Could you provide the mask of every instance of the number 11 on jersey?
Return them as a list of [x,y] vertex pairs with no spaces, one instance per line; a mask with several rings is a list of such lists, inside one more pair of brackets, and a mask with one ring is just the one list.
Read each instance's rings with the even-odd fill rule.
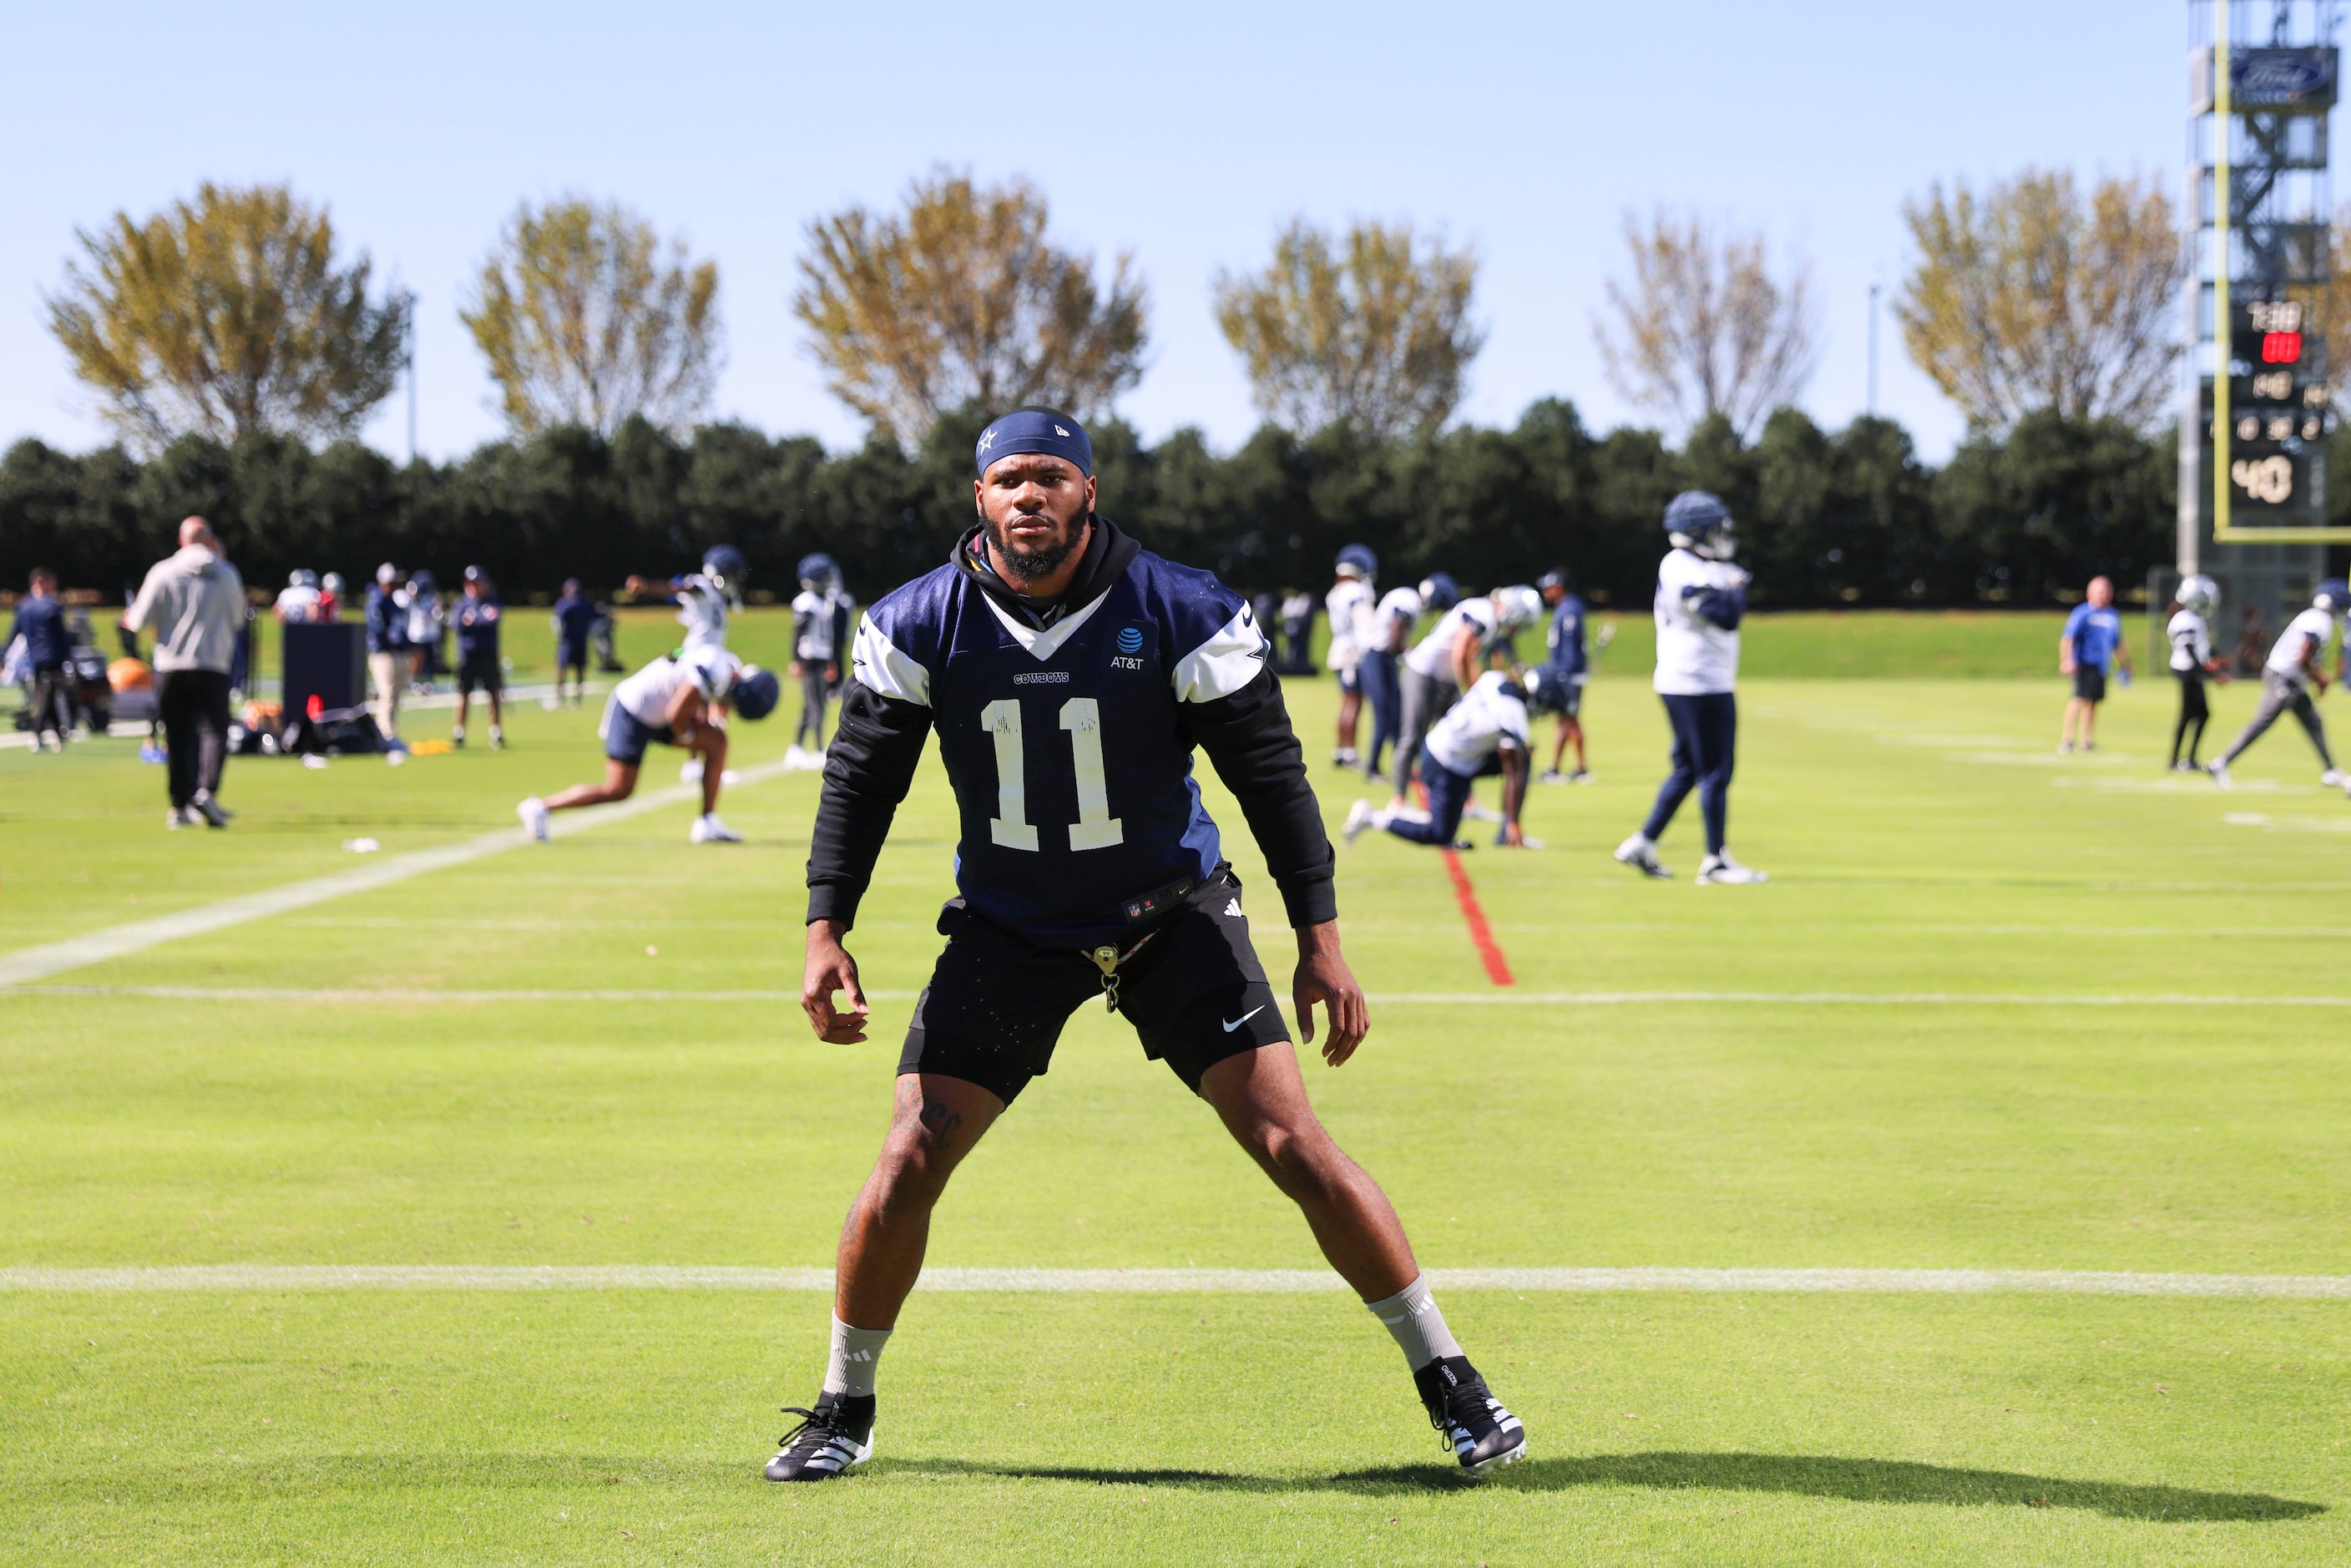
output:
[[[1123,823],[1110,815],[1098,701],[1091,697],[1072,697],[1063,704],[1059,716],[1060,727],[1071,733],[1075,790],[1080,818],[1069,827],[1069,845],[1073,852],[1109,847],[1123,843]],[[990,838],[998,846],[1033,852],[1040,850],[1038,829],[1026,820],[1025,760],[1020,703],[1016,699],[999,699],[986,706],[980,713],[983,725],[992,732],[998,776],[998,815],[990,821]]]

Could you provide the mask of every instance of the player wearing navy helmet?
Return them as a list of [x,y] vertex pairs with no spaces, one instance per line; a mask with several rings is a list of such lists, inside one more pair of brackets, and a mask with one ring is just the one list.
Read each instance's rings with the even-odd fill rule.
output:
[[748,721],[765,718],[776,707],[780,685],[772,673],[744,664],[726,649],[706,645],[681,648],[654,660],[621,682],[609,697],[598,732],[605,746],[607,770],[603,782],[578,784],[548,798],[531,797],[517,806],[517,814],[534,839],[549,841],[551,812],[626,800],[633,794],[646,750],[656,744],[686,749],[698,765],[703,808],[688,833],[691,842],[739,842],[742,837],[720,821],[715,810],[723,787],[728,738],[723,717],[730,706]]
[[800,591],[792,602],[794,658],[789,670],[801,682],[802,706],[799,725],[785,759],[787,768],[821,768],[825,745],[824,732],[828,706],[840,684],[841,662],[855,613],[855,602],[844,590],[841,569],[830,555],[820,552],[806,555],[797,565]]
[[1167,1061],[1301,1210],[1329,1260],[1398,1339],[1432,1419],[1472,1473],[1524,1453],[1523,1427],[1491,1396],[1445,1327],[1394,1210],[1376,1184],[1337,1148],[1311,1110],[1288,1025],[1249,939],[1241,894],[1192,772],[1196,747],[1240,801],[1300,942],[1291,995],[1309,1041],[1315,1005],[1327,1008],[1326,1061],[1344,1063],[1369,1027],[1365,998],[1339,950],[1330,845],[1255,613],[1210,574],[1158,559],[1095,512],[1091,444],[1078,422],[1051,409],[1023,409],[990,423],[975,446],[977,525],[956,541],[947,563],[873,604],[860,629],[811,842],[804,1004],[818,1036],[841,1044],[863,1040],[867,1011],[856,965],[843,946],[893,816],[933,732],[960,811],[956,889],[938,921],[947,943],[916,1006],[899,1061],[893,1122],[874,1171],[852,1206],[840,1243],[831,1354],[820,1395],[766,1469],[778,1482],[837,1477],[872,1453],[876,1362],[922,1267],[932,1213],[956,1166],[1049,1061],[1068,1017],[1095,996],[1134,1025],[1147,1055]]
[[2321,783],[2342,786],[2351,795],[2351,781],[2334,765],[2323,724],[2306,685],[2314,685],[2322,697],[2329,683],[2321,657],[2351,606],[2351,585],[2342,579],[2330,579],[2318,586],[2311,606],[2296,615],[2271,650],[2262,672],[2262,695],[2255,715],[2220,758],[2208,765],[2208,771],[2223,789],[2231,786],[2230,766],[2284,713],[2291,712],[2304,729],[2322,763]]
[[731,613],[742,608],[743,581],[747,573],[741,551],[730,545],[718,545],[706,551],[699,571],[659,580],[632,574],[624,584],[629,592],[678,607],[678,621],[685,629],[684,640],[685,647],[726,647]]
[[1731,563],[1736,551],[1735,525],[1727,505],[1710,493],[1689,490],[1672,498],[1663,519],[1671,549],[1660,566],[1654,607],[1656,628],[1656,689],[1667,714],[1674,738],[1671,769],[1643,827],[1617,847],[1614,857],[1653,878],[1670,876],[1656,855],[1656,841],[1694,787],[1699,795],[1708,850],[1697,880],[1702,883],[1757,883],[1769,878],[1732,858],[1726,844],[1728,791],[1734,768],[1737,728],[1736,681],[1749,574]]

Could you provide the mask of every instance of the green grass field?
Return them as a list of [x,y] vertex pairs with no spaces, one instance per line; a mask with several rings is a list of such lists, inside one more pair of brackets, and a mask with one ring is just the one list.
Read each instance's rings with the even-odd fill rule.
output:
[[[879,1457],[847,1483],[777,1489],[757,1470],[822,1366],[827,1302],[811,1290],[30,1289],[26,1270],[212,1265],[821,1266],[884,1124],[899,1031],[934,953],[953,827],[944,780],[926,763],[852,943],[878,999],[873,1044],[817,1045],[789,1002],[738,994],[796,989],[811,774],[763,778],[727,795],[744,846],[689,848],[684,803],[1,990],[0,1561],[114,1563],[2336,1563],[2351,1559],[2349,1301],[2111,1294],[1443,1290],[1453,1328],[1531,1432],[1532,1458],[1481,1486],[1454,1478],[1384,1333],[1343,1293],[917,1291],[883,1365]],[[2056,757],[2057,680],[1829,678],[1916,657],[1990,669],[2054,624],[1855,621],[1774,616],[1753,630],[1732,844],[1775,880],[1758,889],[1697,888],[1694,804],[1665,842],[1676,882],[1642,883],[1606,858],[1646,808],[1667,744],[1627,632],[1587,703],[1597,785],[1535,791],[1528,825],[1550,848],[1463,857],[1519,984],[1489,984],[1434,853],[1374,837],[1341,852],[1349,955],[1374,997],[1374,1034],[1353,1064],[1308,1075],[1336,1136],[1389,1187],[1429,1268],[1967,1269],[2351,1277],[2343,1007],[2134,999],[2341,996],[2351,811],[2288,726],[2244,759],[2234,794],[2161,771],[2168,685],[2120,693],[2094,756]],[[230,831],[163,833],[162,776],[124,739],[0,758],[0,966],[15,952],[375,863],[340,846],[372,835],[390,858],[512,828],[512,802],[595,770],[594,714],[517,706],[505,754],[232,764]],[[933,1234],[937,1266],[1312,1270],[1304,1227],[1133,1036],[1092,1009],[956,1181]],[[1261,917],[1274,904],[1229,799],[1206,786]],[[1326,680],[1290,688],[1311,759],[1327,755],[1332,691]],[[737,728],[746,768],[781,754],[783,720]],[[1318,760],[1314,776],[1333,824],[1359,788]],[[2217,748],[2253,701],[2242,684],[2218,694]],[[737,641],[772,658],[781,635],[763,614]],[[627,632],[638,654],[667,635],[647,616]]]

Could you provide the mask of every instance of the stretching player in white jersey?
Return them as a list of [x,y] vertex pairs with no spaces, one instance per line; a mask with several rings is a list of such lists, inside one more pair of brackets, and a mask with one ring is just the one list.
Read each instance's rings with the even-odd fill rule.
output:
[[1367,546],[1353,543],[1339,551],[1335,567],[1336,581],[1324,599],[1332,633],[1326,664],[1336,674],[1341,693],[1332,761],[1341,767],[1358,765],[1357,738],[1364,696],[1360,664],[1374,642],[1376,556]]
[[1693,787],[1699,794],[1708,850],[1697,880],[1701,883],[1758,883],[1768,876],[1736,862],[1726,847],[1728,791],[1734,768],[1737,728],[1736,678],[1749,574],[1730,563],[1735,551],[1735,526],[1726,504],[1708,492],[1690,491],[1677,496],[1667,507],[1664,524],[1672,549],[1661,563],[1654,607],[1656,628],[1656,661],[1654,685],[1667,710],[1674,738],[1669,773],[1643,827],[1616,848],[1614,858],[1656,879],[1671,876],[1656,855],[1656,841]]
[[646,595],[678,606],[677,621],[684,627],[684,647],[726,647],[731,612],[741,609],[743,582],[747,571],[742,552],[731,545],[718,545],[706,551],[699,572],[656,581],[632,574],[624,584],[631,594]]
[[1542,601],[1531,587],[1520,585],[1495,589],[1490,594],[1462,600],[1403,658],[1404,694],[1402,731],[1398,742],[1391,811],[1410,811],[1409,789],[1422,742],[1428,727],[1458,701],[1460,694],[1475,685],[1497,645],[1541,617]]
[[1489,670],[1424,737],[1420,776],[1429,801],[1426,818],[1388,809],[1375,810],[1367,800],[1353,801],[1343,832],[1350,843],[1367,828],[1377,828],[1415,843],[1452,846],[1476,778],[1489,771],[1500,771],[1504,780],[1502,823],[1496,842],[1511,847],[1541,847],[1523,835],[1520,818],[1531,767],[1527,686],[1535,677]]
[[2208,619],[2219,601],[2219,587],[2210,577],[2194,573],[2182,580],[2166,632],[2171,649],[2169,665],[2180,688],[2180,708],[2171,748],[2170,770],[2193,772],[2202,770],[2196,756],[2210,713],[2205,687],[2207,678],[2227,682],[2227,664],[2213,655]]
[[2221,788],[2231,788],[2230,766],[2284,713],[2291,711],[2305,730],[2322,762],[2321,784],[2343,787],[2351,795],[2351,784],[2334,765],[2323,725],[2305,683],[2314,685],[2322,696],[2329,684],[2321,658],[2339,622],[2351,608],[2351,585],[2341,579],[2331,579],[2320,584],[2311,607],[2297,614],[2272,649],[2262,671],[2263,694],[2256,714],[2220,758],[2209,765],[2207,770]]
[[620,684],[611,695],[599,729],[609,759],[604,781],[575,785],[549,798],[532,797],[518,804],[517,814],[535,839],[550,840],[550,812],[626,800],[633,793],[646,749],[654,744],[684,747],[702,762],[703,809],[689,832],[691,842],[738,842],[741,837],[718,819],[715,810],[725,779],[727,737],[723,716],[730,705],[747,720],[762,719],[774,710],[779,696],[779,684],[772,673],[745,664],[724,648],[705,646],[681,650],[654,660]]
[[1424,609],[1441,597],[1443,609],[1458,601],[1458,591],[1445,573],[1434,574],[1418,587],[1401,586],[1381,597],[1373,615],[1373,638],[1363,650],[1358,668],[1359,685],[1374,716],[1371,744],[1361,758],[1366,779],[1382,778],[1381,758],[1385,747],[1398,740],[1401,731],[1401,659],[1411,644],[1411,634]]

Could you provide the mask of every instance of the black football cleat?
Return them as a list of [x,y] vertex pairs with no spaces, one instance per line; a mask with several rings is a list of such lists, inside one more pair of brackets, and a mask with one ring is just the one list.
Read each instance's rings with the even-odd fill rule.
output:
[[845,1474],[852,1467],[867,1461],[873,1450],[872,1435],[876,1401],[872,1396],[853,1398],[839,1393],[821,1393],[814,1408],[785,1407],[784,1413],[804,1416],[800,1424],[779,1438],[779,1451],[766,1466],[764,1475],[769,1481],[816,1481]]
[[1522,1422],[1491,1396],[1484,1381],[1465,1356],[1445,1357],[1415,1373],[1415,1380],[1432,1425],[1455,1452],[1464,1470],[1472,1477],[1516,1462],[1526,1455],[1527,1442]]

